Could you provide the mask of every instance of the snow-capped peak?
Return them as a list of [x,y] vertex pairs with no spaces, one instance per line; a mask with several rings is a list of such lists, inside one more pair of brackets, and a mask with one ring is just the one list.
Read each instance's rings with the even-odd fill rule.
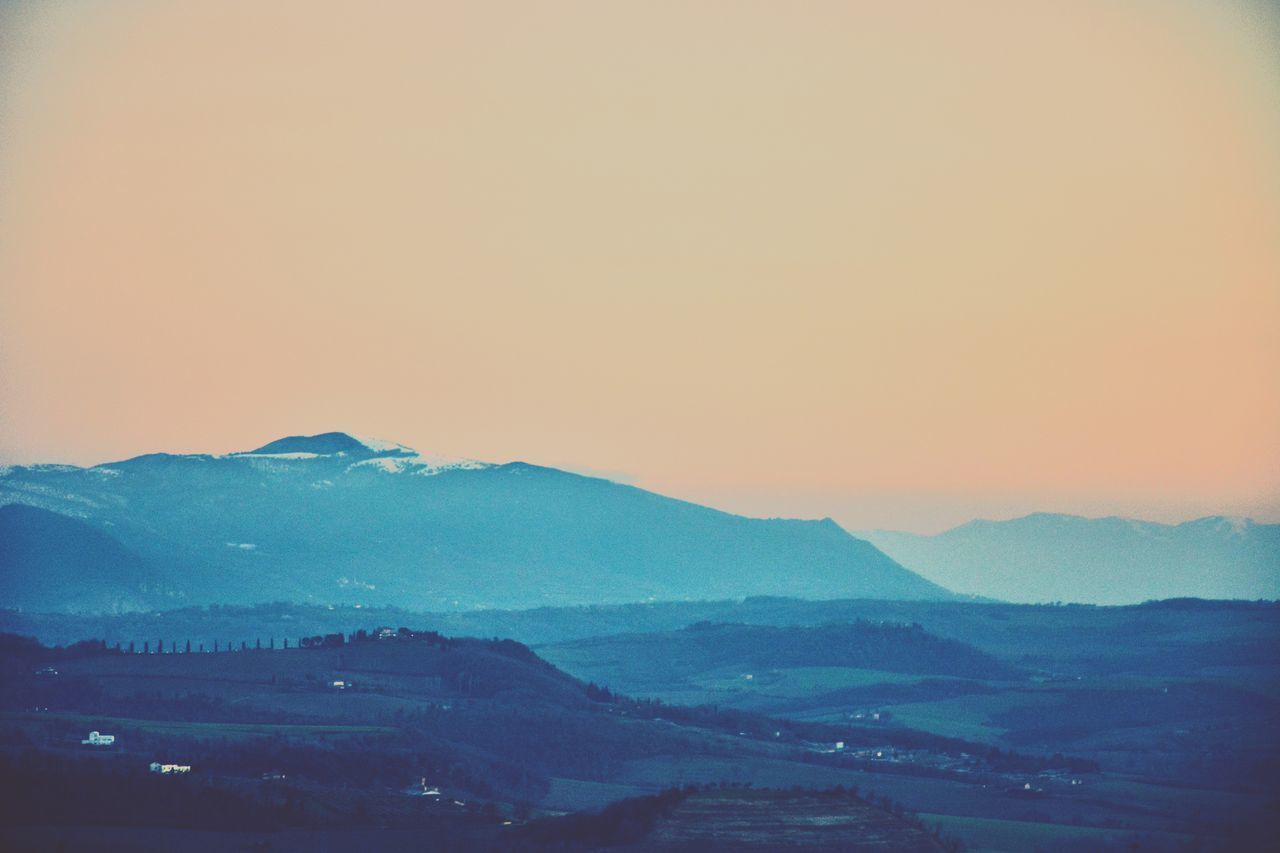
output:
[[305,458],[297,454],[309,454],[313,457],[343,455],[359,457],[374,456],[401,456],[414,454],[412,449],[394,442],[371,438],[359,438],[343,432],[329,432],[313,435],[298,435],[281,438],[248,452],[233,454],[239,456],[261,456]]

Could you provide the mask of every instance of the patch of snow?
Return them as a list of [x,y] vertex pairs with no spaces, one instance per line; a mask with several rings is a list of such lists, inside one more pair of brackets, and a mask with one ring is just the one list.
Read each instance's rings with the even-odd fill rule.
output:
[[98,508],[100,504],[85,496],[72,493],[59,491],[50,486],[40,483],[34,483],[18,481],[6,484],[7,488],[48,499],[59,501],[79,503],[91,507]]
[[408,459],[401,457],[393,457],[389,458],[377,458],[365,460],[354,463],[347,468],[348,472],[359,468],[371,468],[383,471],[389,473],[398,473],[402,471],[410,464]]
[[243,543],[227,542],[225,546],[245,550],[255,550],[258,546],[253,543]]
[[366,436],[351,435],[351,437],[375,453],[395,453],[407,455],[415,455],[416,451],[404,445],[398,443]]
[[[376,586],[372,584],[344,576],[337,579],[337,584],[344,589],[349,588],[364,589],[362,590],[372,591],[376,590]],[[355,605],[358,607],[361,605]]]
[[452,458],[440,456],[420,456],[416,457],[421,467],[412,473],[419,475],[430,476],[435,475],[447,470],[480,470],[493,467],[491,464],[472,459],[462,458]]
[[311,487],[314,489],[326,489],[334,487],[332,481],[325,479],[326,480],[321,480],[311,483]]
[[89,469],[89,470],[103,478],[108,479],[120,476],[121,472],[115,469],[99,466]]
[[450,457],[439,455],[424,455],[415,453],[409,456],[382,457],[360,461],[348,467],[348,471],[363,467],[367,467],[393,474],[407,472],[414,475],[431,476],[450,470],[476,470],[492,467],[490,464],[471,459]]

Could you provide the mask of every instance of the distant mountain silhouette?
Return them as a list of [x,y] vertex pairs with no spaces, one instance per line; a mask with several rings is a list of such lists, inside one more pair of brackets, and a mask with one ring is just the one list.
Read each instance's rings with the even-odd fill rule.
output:
[[[739,597],[762,594],[810,597],[948,598],[949,592],[922,579],[832,522],[744,518],[620,484],[519,462],[501,465],[419,454],[400,445],[330,433],[284,438],[243,454],[215,455],[152,454],[92,468],[47,465],[11,468],[0,474],[0,503],[23,503],[82,518],[84,524],[109,533],[151,567],[161,584],[184,595],[186,603],[246,603],[276,600],[324,603],[394,604],[415,609],[457,609]],[[79,584],[104,582],[89,564],[48,589],[50,606],[70,599]]]
[[273,441],[249,453],[256,454],[275,454],[298,453],[327,454],[345,453],[366,456],[376,454],[373,449],[351,436],[341,432],[332,432],[311,436],[290,436]]
[[1095,519],[1069,515],[1039,513],[1007,521],[974,521],[933,536],[878,530],[859,533],[905,566],[957,592],[994,597],[1015,602],[1063,601],[1108,604],[1136,603],[1151,599],[1183,597],[1258,599],[1280,599],[1280,526],[1218,516],[1172,525],[1112,517]]

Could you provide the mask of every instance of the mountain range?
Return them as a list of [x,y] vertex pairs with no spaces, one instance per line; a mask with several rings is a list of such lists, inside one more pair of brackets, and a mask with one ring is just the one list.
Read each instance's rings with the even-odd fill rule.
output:
[[0,471],[0,570],[5,577],[1,607],[50,610],[121,610],[199,604],[285,601],[399,606],[411,609],[463,609],[783,595],[813,598],[947,599],[949,591],[918,576],[833,522],[741,517],[613,482],[520,462],[499,464],[424,455],[402,445],[333,433],[282,438],[251,451],[217,455],[156,453],[87,468],[63,465],[14,466]]
[[1165,598],[1280,599],[1280,525],[1218,516],[1172,525],[1114,517],[1092,518],[1058,514],[1038,513],[1006,521],[974,521],[932,536],[878,529],[858,533],[903,565],[958,593],[975,593],[1012,602],[1029,603],[1061,601],[1104,604],[1125,604]]

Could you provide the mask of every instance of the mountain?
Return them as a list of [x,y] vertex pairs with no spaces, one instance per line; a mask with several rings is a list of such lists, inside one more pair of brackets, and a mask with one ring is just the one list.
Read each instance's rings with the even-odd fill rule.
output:
[[141,559],[113,537],[81,520],[29,505],[11,504],[0,507],[0,599],[7,607],[38,611],[107,612],[138,611],[177,603],[163,595],[157,579]]
[[[0,473],[0,504],[25,504],[68,515],[112,536],[155,570],[159,582],[183,595],[187,603],[248,603],[273,600],[326,603],[394,604],[411,609],[456,609],[738,597],[762,594],[823,598],[941,599],[951,596],[832,522],[745,518],[612,482],[519,462],[504,464],[423,455],[401,445],[331,433],[284,438],[248,452],[219,455],[152,454],[89,468],[47,465],[12,467]],[[62,584],[49,594],[71,595],[73,586]]]
[[1280,599],[1280,526],[1218,516],[1172,525],[1113,517],[1095,518],[1039,513],[1007,521],[974,521],[933,536],[878,530],[860,534],[908,568],[957,592],[989,596],[1015,602],[1063,601],[1105,604],[1137,603],[1145,600],[1181,597],[1252,599]]

